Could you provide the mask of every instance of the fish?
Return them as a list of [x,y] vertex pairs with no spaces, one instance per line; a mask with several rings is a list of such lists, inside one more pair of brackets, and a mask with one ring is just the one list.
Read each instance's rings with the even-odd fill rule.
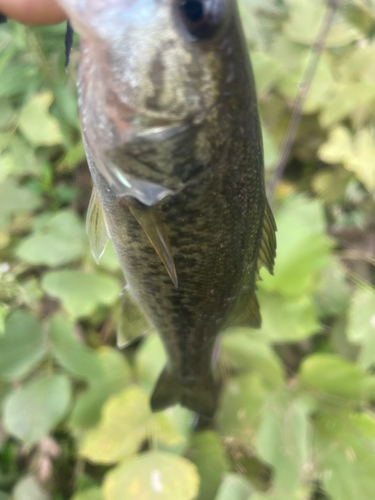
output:
[[158,411],[179,404],[203,416],[212,417],[218,407],[219,391],[213,372],[213,355],[218,338],[231,325],[261,326],[261,317],[255,291],[260,267],[265,267],[272,274],[276,250],[276,226],[265,192],[262,138],[253,73],[236,0],[58,0],[82,39],[78,81],[78,104],[84,144],[94,187],[88,216],[87,229],[95,259],[99,260],[107,240],[111,239],[126,280],[132,303],[144,313],[148,324],[158,332],[165,348],[168,361],[157,382],[150,400],[152,411]]

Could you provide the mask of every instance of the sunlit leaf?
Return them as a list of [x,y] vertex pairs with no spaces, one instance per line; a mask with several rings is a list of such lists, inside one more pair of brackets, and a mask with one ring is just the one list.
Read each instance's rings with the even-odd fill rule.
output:
[[58,122],[53,116],[49,114],[48,110],[53,100],[53,94],[50,92],[46,92],[35,95],[22,109],[18,124],[19,128],[32,145],[42,145],[49,146],[62,143],[63,139]]
[[117,351],[108,347],[103,347],[97,350],[98,360],[101,366],[102,375],[98,378],[96,375],[89,380],[89,388],[77,399],[71,415],[70,425],[74,427],[84,428],[93,427],[99,423],[102,408],[106,400],[111,396],[121,391],[130,383],[131,375],[130,369],[124,357]]
[[163,498],[163,500],[191,500],[195,499],[198,492],[199,484],[199,476],[194,465],[186,459],[171,454],[153,451],[138,456],[128,460],[108,473],[104,483],[103,491],[105,500],[118,500],[126,490],[127,494],[127,500],[155,500]]
[[122,459],[135,453],[146,438],[152,416],[147,395],[144,391],[136,387],[130,387],[118,395],[111,398],[105,405],[103,411],[103,415],[99,426],[87,432],[83,441],[80,447],[80,454],[91,461],[101,463],[115,463]]
[[95,488],[90,488],[83,491],[75,494],[72,498],[71,500],[103,500],[103,497],[101,489],[97,487],[93,487]]

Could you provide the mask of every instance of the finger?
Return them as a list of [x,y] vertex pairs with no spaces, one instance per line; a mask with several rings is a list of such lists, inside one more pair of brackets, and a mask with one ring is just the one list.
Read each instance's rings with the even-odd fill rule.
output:
[[61,22],[66,19],[66,15],[64,12],[55,0],[0,0],[0,12],[4,15],[17,21],[25,24],[36,25],[55,24]]

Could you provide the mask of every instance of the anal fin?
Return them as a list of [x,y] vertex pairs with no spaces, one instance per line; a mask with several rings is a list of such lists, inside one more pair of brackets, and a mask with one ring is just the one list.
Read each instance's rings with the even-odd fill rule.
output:
[[163,223],[160,219],[155,209],[151,206],[147,206],[135,199],[130,197],[123,199],[137,221],[144,231],[152,245],[162,261],[175,287],[178,288],[178,281],[170,242]]
[[121,298],[120,315],[117,330],[117,346],[120,348],[124,348],[131,344],[150,331],[151,327],[145,316],[133,298],[127,286],[122,293]]
[[94,187],[91,195],[86,222],[86,230],[90,243],[91,251],[95,261],[98,264],[101,257],[104,251],[109,238],[102,207],[96,188]]

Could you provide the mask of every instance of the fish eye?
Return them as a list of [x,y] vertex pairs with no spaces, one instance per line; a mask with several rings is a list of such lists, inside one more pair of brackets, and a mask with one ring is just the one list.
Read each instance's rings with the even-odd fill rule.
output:
[[225,21],[227,6],[227,0],[177,0],[178,8],[181,17],[188,31],[194,40],[203,40],[213,38],[220,29]]

